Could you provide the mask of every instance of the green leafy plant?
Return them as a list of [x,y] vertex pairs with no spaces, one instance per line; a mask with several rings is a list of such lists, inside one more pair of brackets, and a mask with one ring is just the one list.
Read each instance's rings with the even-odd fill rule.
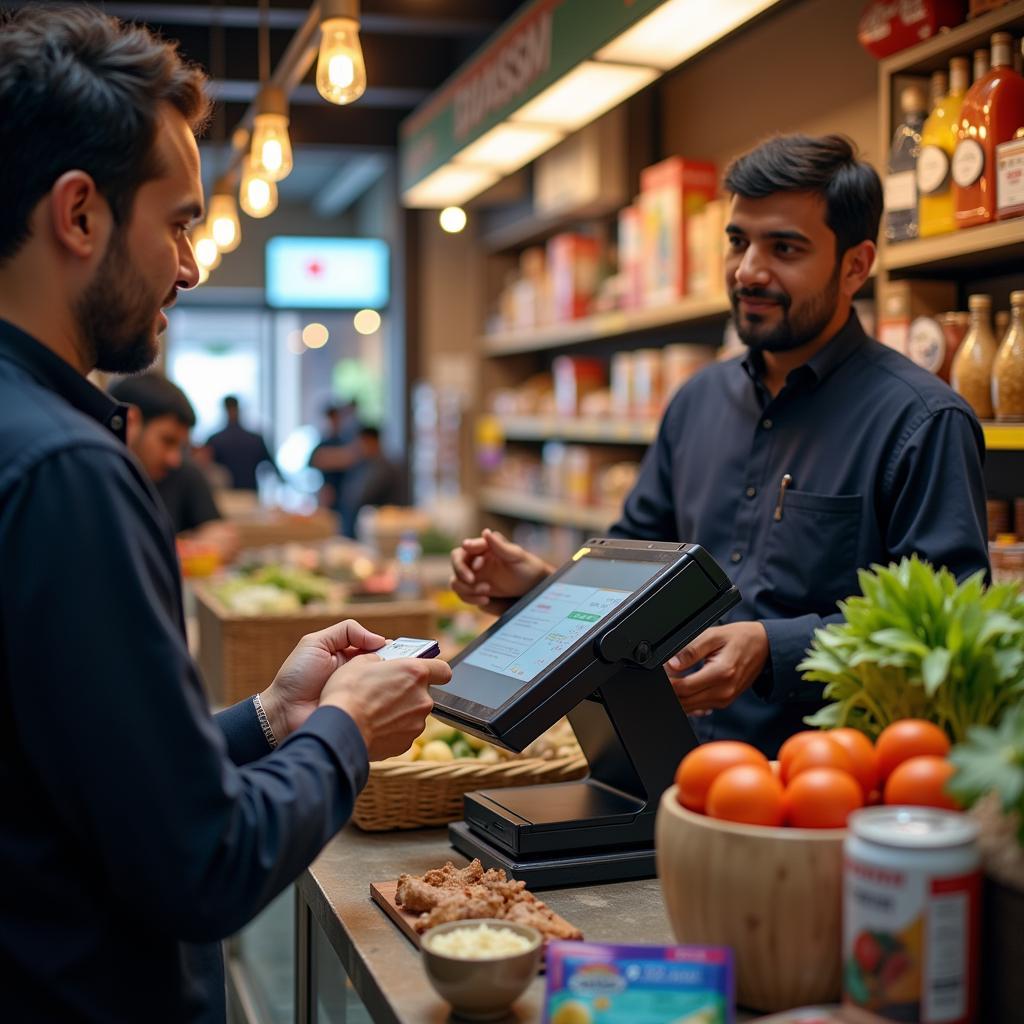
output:
[[1018,704],[1024,695],[1024,591],[1015,583],[985,587],[980,572],[960,584],[947,569],[936,569],[914,556],[887,567],[875,566],[858,574],[862,593],[838,605],[846,621],[817,630],[806,658],[798,665],[806,680],[825,683],[824,697],[832,702],[806,720],[809,725],[827,728],[849,724],[874,737],[890,722],[907,717],[929,719],[944,728],[955,742],[963,739],[969,726],[996,724],[1008,707]]
[[964,805],[970,807],[989,793],[995,794],[1004,813],[1016,812],[1019,827],[1018,840],[1024,847],[1024,703],[1006,712],[998,727],[973,726],[968,729],[966,741],[954,747],[950,754],[950,759],[957,769],[946,788]]

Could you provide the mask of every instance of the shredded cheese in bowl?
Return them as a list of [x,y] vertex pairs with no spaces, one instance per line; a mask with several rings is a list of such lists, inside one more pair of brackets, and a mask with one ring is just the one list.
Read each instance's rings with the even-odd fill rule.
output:
[[501,958],[526,952],[536,945],[535,941],[507,927],[495,927],[485,924],[461,926],[426,938],[426,942],[432,952],[457,959],[476,960]]

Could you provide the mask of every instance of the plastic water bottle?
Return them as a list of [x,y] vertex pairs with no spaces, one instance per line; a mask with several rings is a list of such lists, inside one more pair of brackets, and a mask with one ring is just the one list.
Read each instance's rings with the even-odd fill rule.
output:
[[397,581],[396,588],[396,596],[400,599],[415,599],[422,595],[422,583],[420,575],[420,561],[422,550],[417,535],[413,532],[407,532],[402,534],[395,551]]

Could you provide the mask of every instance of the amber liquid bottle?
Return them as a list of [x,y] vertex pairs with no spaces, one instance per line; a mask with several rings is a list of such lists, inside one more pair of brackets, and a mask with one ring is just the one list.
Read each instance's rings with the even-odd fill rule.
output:
[[953,389],[965,399],[981,420],[993,419],[992,391],[992,369],[998,348],[992,329],[991,316],[991,299],[989,295],[978,294],[969,296],[970,326],[967,334],[957,352],[951,369],[951,382]]
[[1024,421],[1024,291],[1015,291],[1010,294],[1011,310],[1010,327],[1002,341],[993,365],[993,378],[992,387],[995,418],[1001,421]]
[[991,70],[972,85],[966,94],[961,107],[957,146],[953,156],[952,173],[954,184],[954,218],[957,229],[991,222],[996,216],[996,146],[1013,138],[1016,131],[1024,122],[1024,78],[1012,69],[1013,38],[1007,33],[997,33],[992,37]]

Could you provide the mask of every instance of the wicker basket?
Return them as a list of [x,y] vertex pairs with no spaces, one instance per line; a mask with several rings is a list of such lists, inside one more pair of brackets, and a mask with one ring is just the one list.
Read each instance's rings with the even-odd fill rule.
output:
[[299,611],[285,615],[245,616],[230,611],[204,582],[193,580],[190,585],[195,597],[198,638],[197,659],[212,703],[227,706],[247,697],[268,685],[302,636],[327,627],[347,618],[354,618],[368,629],[389,637],[404,635],[430,637],[435,631],[435,609],[430,601],[360,602],[329,611]]
[[463,818],[463,796],[477,790],[569,781],[585,777],[588,768],[586,760],[581,754],[554,759],[525,758],[493,764],[483,764],[469,759],[442,763],[388,761],[371,763],[368,784],[357,799],[352,820],[360,828],[366,831],[383,831],[443,825]]
[[309,542],[339,537],[338,517],[334,512],[325,508],[319,508],[309,515],[292,514],[279,510],[259,509],[227,518],[237,531],[241,550],[297,542]]

